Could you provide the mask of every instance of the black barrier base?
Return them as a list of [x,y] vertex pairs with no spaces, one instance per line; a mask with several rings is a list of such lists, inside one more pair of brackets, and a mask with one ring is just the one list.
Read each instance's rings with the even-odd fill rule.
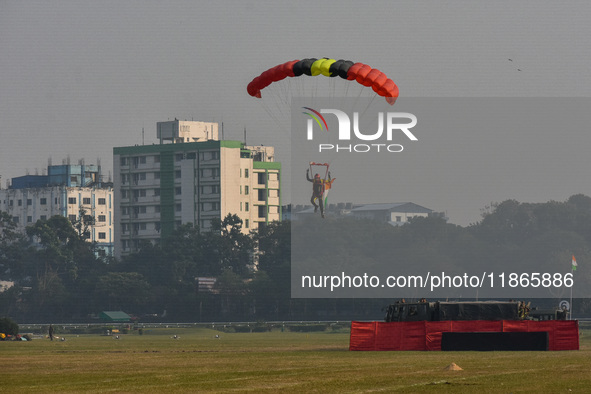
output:
[[548,339],[548,332],[442,332],[441,351],[468,351],[472,350],[479,351],[545,351],[549,350]]

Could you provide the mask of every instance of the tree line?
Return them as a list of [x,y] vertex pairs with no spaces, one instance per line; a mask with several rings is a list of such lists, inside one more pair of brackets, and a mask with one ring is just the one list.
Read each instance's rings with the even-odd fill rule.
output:
[[[380,248],[394,264],[417,265],[431,263],[444,267],[467,262],[490,268],[507,259],[536,262],[540,267],[553,267],[559,262],[567,262],[576,254],[578,263],[577,280],[591,284],[591,270],[587,268],[591,259],[591,197],[578,194],[563,202],[525,203],[509,200],[486,207],[479,222],[463,227],[451,224],[439,217],[415,218],[404,226],[394,227],[382,223],[346,218],[333,218],[323,222],[322,232],[308,220],[273,222],[247,234],[242,233],[242,221],[234,214],[216,222],[205,232],[190,224],[181,226],[159,244],[141,243],[137,251],[120,259],[98,257],[94,245],[85,240],[84,229],[93,218],[75,224],[60,215],[38,221],[20,233],[7,213],[0,211],[0,280],[14,282],[13,286],[0,293],[0,317],[9,317],[21,322],[89,322],[102,311],[122,310],[144,321],[225,321],[382,319],[382,308],[395,300],[381,299],[292,299],[290,292],[292,226],[305,226],[310,238],[324,239],[336,248],[327,252],[344,259],[357,253],[346,239],[362,239],[376,243],[376,254],[367,258],[380,259]],[[591,302],[581,299],[575,306],[575,313],[591,313]],[[199,288],[198,278],[216,278],[213,288]]]

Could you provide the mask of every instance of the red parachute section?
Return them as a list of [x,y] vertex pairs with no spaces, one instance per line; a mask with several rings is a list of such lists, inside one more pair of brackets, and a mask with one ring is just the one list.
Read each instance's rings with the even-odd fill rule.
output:
[[254,97],[261,98],[261,91],[272,83],[280,81],[288,77],[296,77],[304,75],[313,76],[322,75],[330,77],[334,77],[339,76],[344,79],[351,81],[355,81],[364,86],[371,87],[376,94],[385,98],[390,105],[394,104],[399,94],[398,86],[381,71],[363,63],[356,63],[346,60],[337,60],[324,58],[320,59],[311,58],[313,59],[294,60],[278,65],[267,70],[255,78],[248,84],[247,89],[248,94]]

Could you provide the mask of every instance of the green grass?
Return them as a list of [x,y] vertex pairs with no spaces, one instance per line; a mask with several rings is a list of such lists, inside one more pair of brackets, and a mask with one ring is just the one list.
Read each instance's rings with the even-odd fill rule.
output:
[[[15,393],[60,392],[143,392],[289,392],[298,393],[321,392],[451,392],[455,393],[576,392],[590,392],[591,385],[591,332],[583,329],[580,351],[538,352],[352,352],[348,350],[349,338],[348,333],[298,333],[277,331],[262,333],[225,333],[203,328],[159,328],[140,335],[136,332],[121,336],[120,340],[98,335],[68,335],[66,342],[38,339],[28,342],[0,342],[0,392]],[[463,371],[445,371],[445,367],[454,361]],[[176,334],[181,338],[171,339]]]

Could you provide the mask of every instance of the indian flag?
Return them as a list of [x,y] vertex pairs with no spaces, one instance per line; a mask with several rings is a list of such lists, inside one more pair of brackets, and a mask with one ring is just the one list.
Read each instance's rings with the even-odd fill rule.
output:
[[572,269],[573,271],[577,269],[577,264],[574,254],[572,257]]

